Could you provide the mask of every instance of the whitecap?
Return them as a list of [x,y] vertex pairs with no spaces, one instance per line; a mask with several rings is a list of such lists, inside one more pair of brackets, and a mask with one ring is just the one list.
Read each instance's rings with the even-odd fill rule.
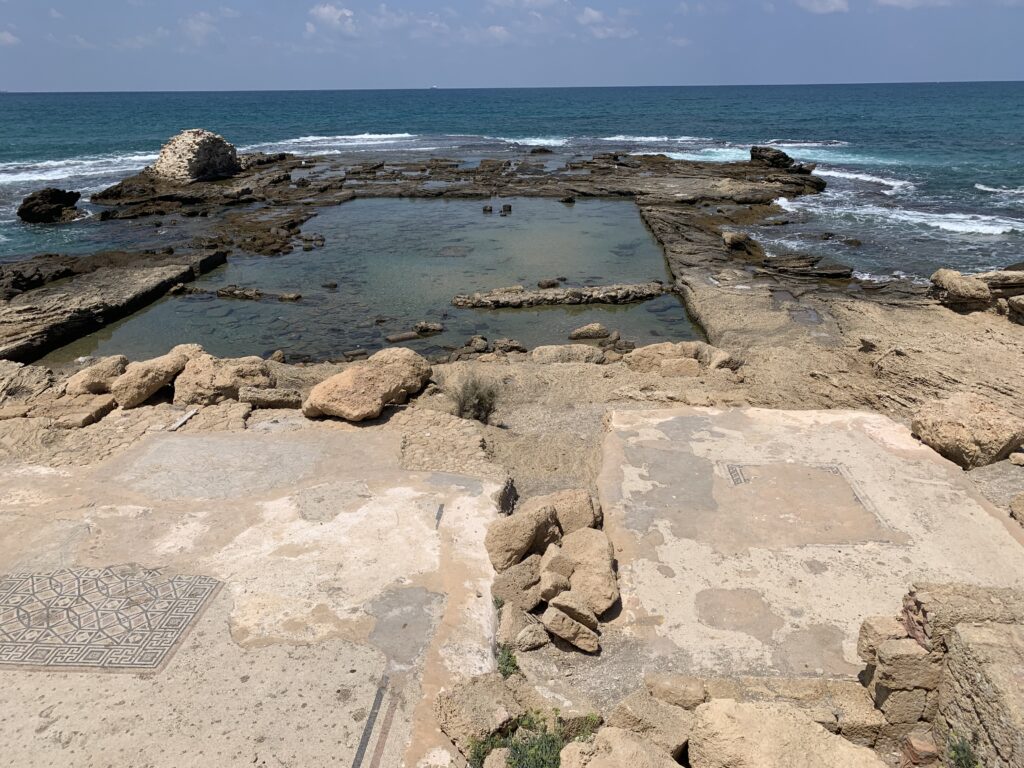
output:
[[565,146],[569,143],[570,139],[563,137],[534,137],[518,138],[496,137],[482,137],[507,143],[528,146]]
[[604,137],[599,140],[604,141],[611,142],[638,143],[667,143],[673,140],[666,136],[643,136],[621,135]]
[[888,188],[883,194],[892,195],[913,191],[916,187],[914,183],[906,180],[892,179],[867,174],[825,169],[817,169],[814,174],[824,177],[830,177],[883,185]]
[[836,204],[824,195],[819,199],[807,197],[796,202],[782,197],[774,202],[788,212],[807,210],[830,216],[849,216],[854,218],[882,220],[898,224],[925,227],[959,235],[975,235],[998,236],[1024,232],[1024,220],[988,215],[947,212],[943,213],[910,210],[903,208],[872,205],[848,205]]
[[85,156],[61,160],[30,162],[16,162],[0,163],[0,185],[5,185],[41,181],[53,181],[81,177],[113,175],[139,170],[147,164],[157,159],[158,155],[150,153],[129,153],[118,155],[96,156]]
[[980,191],[995,194],[1013,196],[1020,196],[1024,195],[1024,187],[1013,188],[997,187],[992,187],[978,183],[974,185],[974,188]]
[[718,147],[714,148],[707,148],[690,152],[676,152],[672,151],[662,152],[638,152],[630,153],[636,156],[653,155],[663,155],[675,160],[683,160],[699,162],[735,162],[749,160],[749,150],[729,147]]
[[801,140],[779,140],[773,139],[765,143],[769,146],[777,147],[800,148],[816,148],[839,147],[849,146],[849,142],[838,140],[805,141]]

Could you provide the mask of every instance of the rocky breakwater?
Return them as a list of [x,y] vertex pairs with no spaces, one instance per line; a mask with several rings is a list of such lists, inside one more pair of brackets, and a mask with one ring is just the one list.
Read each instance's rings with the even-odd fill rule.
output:
[[490,309],[517,308],[554,305],[610,304],[623,304],[645,301],[665,294],[669,290],[663,283],[655,281],[641,284],[618,284],[605,286],[565,287],[529,290],[520,285],[500,288],[489,291],[453,297],[452,305],[461,308],[481,308]]

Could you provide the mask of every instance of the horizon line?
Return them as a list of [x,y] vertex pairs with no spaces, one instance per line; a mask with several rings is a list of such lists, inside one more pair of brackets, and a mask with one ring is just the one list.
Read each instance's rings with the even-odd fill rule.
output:
[[997,80],[927,80],[804,83],[798,82],[776,83],[692,84],[658,85],[576,85],[540,86],[437,86],[359,88],[287,88],[267,89],[251,88],[134,90],[128,89],[100,90],[16,90],[0,89],[2,94],[36,95],[174,94],[195,93],[313,93],[370,92],[423,91],[437,90],[452,91],[564,90],[660,89],[693,88],[765,88],[863,86],[1024,84],[1024,80],[1013,79]]

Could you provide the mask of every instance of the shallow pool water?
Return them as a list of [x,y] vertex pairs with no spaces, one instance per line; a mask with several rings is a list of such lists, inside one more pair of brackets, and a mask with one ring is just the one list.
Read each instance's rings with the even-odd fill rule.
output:
[[514,338],[529,346],[565,342],[571,329],[596,320],[638,343],[698,336],[675,295],[629,306],[552,307],[520,310],[462,310],[450,306],[454,295],[516,284],[534,286],[538,280],[563,277],[570,286],[671,279],[662,251],[642,222],[632,201],[582,200],[571,206],[544,199],[515,198],[488,201],[499,212],[503,203],[512,203],[512,215],[484,214],[480,200],[363,199],[323,210],[303,228],[326,236],[325,247],[276,257],[242,256],[198,280],[195,286],[212,291],[229,283],[274,294],[299,292],[303,299],[294,303],[221,299],[209,294],[167,297],[148,308],[54,353],[47,360],[56,363],[79,356],[123,353],[135,359],[160,354],[176,343],[196,342],[217,356],[264,355],[281,348],[291,358],[331,359],[357,348],[373,350],[386,346],[385,336],[410,330],[417,321],[443,322],[445,333],[406,344],[429,355],[458,347],[478,332],[491,339]]

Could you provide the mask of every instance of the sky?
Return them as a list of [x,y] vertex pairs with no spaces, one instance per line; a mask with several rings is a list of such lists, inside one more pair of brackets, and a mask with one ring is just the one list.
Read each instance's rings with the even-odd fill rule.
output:
[[443,2],[336,0],[329,2],[266,0],[61,0],[0,0],[0,91],[217,90],[748,84],[1024,80],[1024,0],[646,0],[450,0]]

